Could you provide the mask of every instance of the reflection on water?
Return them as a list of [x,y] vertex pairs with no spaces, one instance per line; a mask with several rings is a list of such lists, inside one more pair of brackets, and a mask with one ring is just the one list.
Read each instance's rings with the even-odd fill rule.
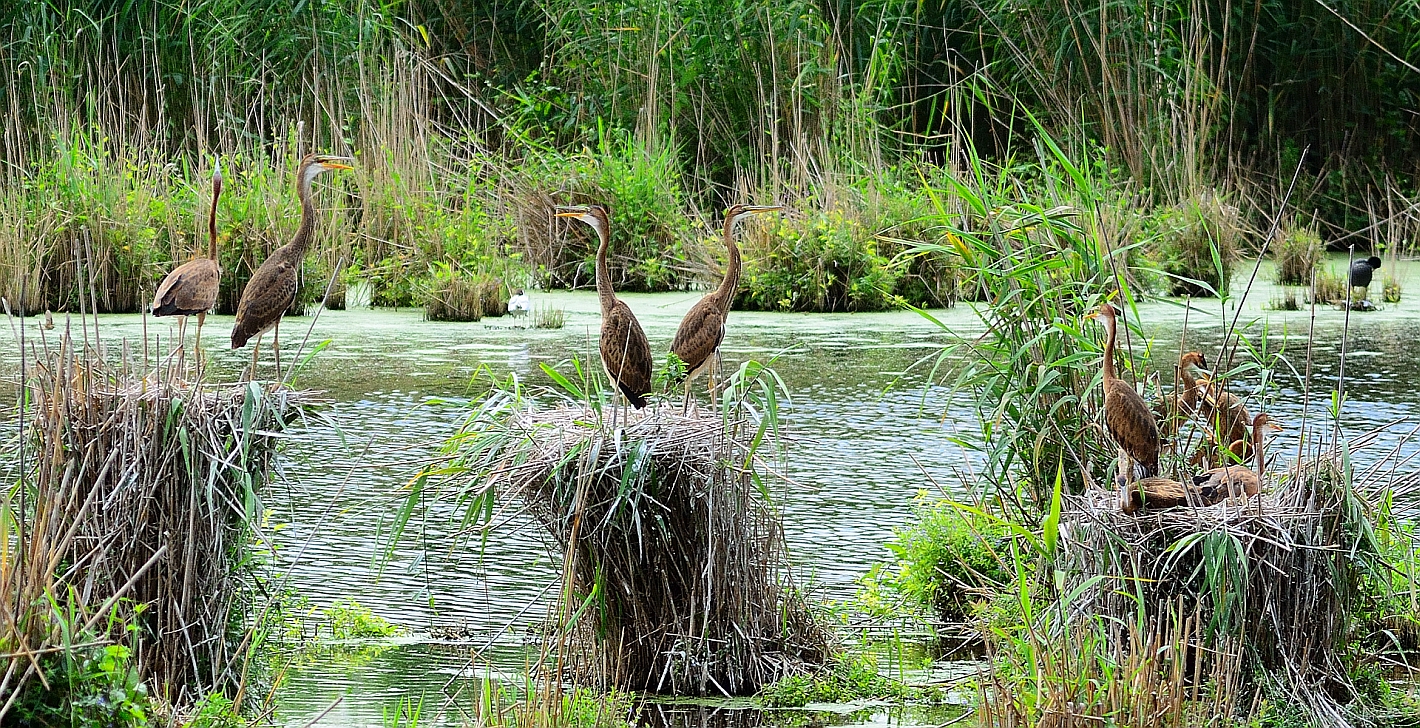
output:
[[[417,311],[345,311],[289,320],[283,331],[284,362],[294,361],[309,326],[307,349],[328,338],[332,343],[300,374],[299,385],[321,390],[329,402],[291,430],[266,504],[282,528],[276,535],[288,584],[319,607],[352,596],[381,616],[421,633],[435,627],[464,627],[506,658],[498,669],[521,670],[523,629],[545,617],[553,563],[527,521],[515,517],[482,543],[461,537],[450,512],[436,508],[409,528],[412,535],[383,563],[391,519],[411,475],[461,423],[465,398],[482,388],[469,383],[479,367],[545,384],[539,365],[594,351],[598,315],[594,295],[558,293],[536,302],[569,310],[564,330],[517,329],[509,319],[466,324],[422,322]],[[730,368],[749,358],[772,362],[793,394],[786,420],[790,443],[786,483],[777,494],[793,558],[818,599],[851,599],[855,581],[873,561],[888,558],[883,544],[905,520],[920,489],[960,490],[967,455],[951,438],[976,431],[969,396],[928,382],[920,359],[983,328],[968,308],[937,313],[954,335],[913,313],[839,315],[734,313],[723,356]],[[281,719],[300,726],[344,695],[321,725],[379,725],[381,708],[399,696],[442,695],[450,679],[469,676],[467,653],[408,643],[359,664],[317,660],[292,670],[277,699]],[[1348,403],[1341,425],[1349,437],[1406,416],[1420,403],[1420,305],[1413,294],[1405,303],[1373,314],[1354,314],[1346,364]],[[1284,347],[1287,361],[1267,402],[1250,406],[1276,414],[1289,428],[1274,449],[1291,459],[1300,423],[1309,313],[1266,313],[1268,351]],[[1339,368],[1342,312],[1321,311],[1312,355],[1313,399],[1307,417],[1319,422]],[[699,297],[695,294],[626,295],[657,351],[664,351],[682,314]],[[1171,304],[1149,304],[1143,311],[1158,363],[1176,356],[1184,312]],[[1189,312],[1189,346],[1216,358],[1223,320],[1216,303]],[[112,349],[121,337],[140,342],[144,324],[137,316],[99,317]],[[1357,461],[1373,462],[1394,447],[1404,458],[1417,450],[1400,436],[1407,427],[1390,431]],[[248,352],[211,348],[213,376],[230,379],[248,359]],[[1257,306],[1273,297],[1264,287],[1242,313],[1253,343],[1261,346],[1264,313]],[[668,707],[667,721],[759,720],[727,708],[681,715]],[[228,317],[210,317],[203,340],[217,347],[231,323]],[[0,341],[0,372],[13,371],[17,347],[8,337]],[[919,717],[879,711],[870,721],[910,725]],[[11,440],[15,429],[12,409],[0,413],[0,434]],[[167,340],[173,328],[149,319],[148,331]],[[0,454],[0,468],[13,467],[13,458]]]

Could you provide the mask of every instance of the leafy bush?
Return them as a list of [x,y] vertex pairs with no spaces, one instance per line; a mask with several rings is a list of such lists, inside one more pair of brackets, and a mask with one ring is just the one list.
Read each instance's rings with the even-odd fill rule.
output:
[[42,689],[39,683],[31,684],[14,707],[13,715],[20,725],[66,725],[112,728],[149,726],[147,711],[149,699],[147,688],[140,679],[129,648],[121,644],[71,650],[45,660],[50,689]]
[[897,559],[898,573],[884,581],[914,607],[921,609],[946,622],[962,622],[972,616],[977,602],[989,601],[991,594],[1013,579],[1015,574],[1007,574],[1001,560],[1007,552],[1005,528],[997,521],[963,511],[950,501],[929,501],[921,499],[914,505],[915,522],[908,526],[895,529],[895,539],[887,545]]
[[880,674],[876,660],[870,653],[837,657],[819,672],[808,674],[790,676],[764,687],[756,696],[766,707],[775,708],[802,707],[810,703],[842,703],[858,700],[871,699],[929,701],[940,699],[940,691],[933,688],[913,687]]
[[544,287],[576,288],[594,285],[596,251],[599,241],[589,226],[569,225],[552,217],[554,204],[604,204],[610,208],[612,229],[608,263],[617,290],[648,292],[684,289],[692,282],[684,266],[684,244],[690,235],[690,221],[686,215],[678,160],[670,144],[649,152],[627,134],[603,133],[596,151],[571,154],[543,150],[526,160],[519,171],[519,253],[542,273]]
[[1243,232],[1240,214],[1237,208],[1229,204],[1216,193],[1206,191],[1192,197],[1158,217],[1154,252],[1164,273],[1168,275],[1170,294],[1209,298],[1226,292],[1238,246]]
[[330,608],[324,610],[325,621],[329,624],[332,639],[340,640],[390,637],[402,634],[402,629],[377,615],[354,599],[337,600]]
[[1397,278],[1392,275],[1388,275],[1383,282],[1383,287],[1382,300],[1386,303],[1400,303],[1402,295],[1402,288]]
[[1276,269],[1276,279],[1279,284],[1288,285],[1309,285],[1316,265],[1324,258],[1324,246],[1314,227],[1302,226],[1293,221],[1281,228],[1272,243],[1271,249]]
[[462,269],[440,263],[433,266],[430,278],[424,285],[425,319],[433,321],[479,321],[484,315],[499,316],[506,313],[507,302],[503,295],[503,282],[486,275],[470,273]]
[[849,217],[839,210],[809,214],[801,219],[782,217],[761,228],[750,228],[741,238],[744,261],[744,270],[736,306],[745,310],[842,312],[883,310],[894,306],[896,300],[893,293],[903,269],[880,252],[878,239],[857,220]]

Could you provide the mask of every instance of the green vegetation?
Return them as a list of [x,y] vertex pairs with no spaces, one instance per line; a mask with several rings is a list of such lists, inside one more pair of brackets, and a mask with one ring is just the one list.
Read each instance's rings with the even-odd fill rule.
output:
[[88,0],[13,4],[0,14],[8,91],[0,183],[0,295],[29,309],[76,309],[92,274],[101,311],[137,311],[160,276],[199,247],[212,156],[230,172],[222,208],[224,291],[218,310],[229,313],[250,269],[291,234],[295,213],[289,169],[306,150],[351,152],[358,171],[321,184],[322,223],[301,303],[343,262],[381,305],[424,305],[438,264],[505,281],[514,273],[557,288],[590,284],[591,237],[549,219],[550,204],[596,200],[611,203],[615,219],[614,279],[623,290],[675,290],[714,279],[721,253],[701,231],[718,228],[715,211],[734,200],[778,201],[796,212],[757,236],[740,305],[768,310],[871,310],[906,303],[944,305],[979,290],[948,246],[926,259],[902,254],[916,243],[947,243],[929,218],[940,170],[959,172],[973,145],[1003,169],[1042,155],[1037,124],[1076,156],[1101,150],[1098,178],[1119,189],[1089,214],[1152,241],[1129,255],[1166,272],[1168,289],[1200,295],[1225,283],[1240,230],[1265,227],[1257,212],[1279,199],[1294,167],[1302,174],[1288,211],[1313,210],[1326,237],[1366,227],[1368,208],[1406,209],[1413,171],[1389,161],[1414,158],[1420,134],[1408,110],[1420,48],[1407,40],[1420,18],[1417,8],[1356,4],[1333,14],[1326,5],[1266,0],[1250,14],[1207,0],[1124,3],[1101,12],[1051,0],[1025,6],[895,3],[833,7],[796,0],[769,14],[753,0],[614,2],[590,7],[564,0],[379,4],[369,0],[317,4],[222,0],[197,7],[164,2],[141,14]]
[[807,674],[785,677],[761,689],[755,696],[765,707],[778,708],[802,707],[810,703],[843,703],[859,700],[881,700],[931,702],[941,700],[941,691],[931,687],[915,687],[883,675],[879,671],[877,662],[871,653],[854,653],[837,657],[821,669]]
[[1315,303],[1324,304],[1344,303],[1347,299],[1348,293],[1348,279],[1345,273],[1334,273],[1322,266],[1317,269],[1310,300]]
[[471,274],[444,264],[436,264],[430,279],[426,282],[427,290],[423,297],[426,319],[437,321],[479,321],[485,316],[500,316],[506,313],[506,300],[502,281],[485,275]]
[[875,569],[865,580],[863,596],[874,610],[891,612],[902,606],[930,615],[945,623],[962,623],[974,619],[1016,575],[1004,572],[1002,555],[1008,551],[1007,530],[996,520],[978,515],[973,508],[942,500],[928,500],[922,495],[914,507],[914,522],[895,529],[895,538],[887,546],[897,561],[893,567]]
[[1272,243],[1271,250],[1275,264],[1277,283],[1285,285],[1310,285],[1314,269],[1323,259],[1325,250],[1323,243],[1314,226],[1302,226],[1295,220],[1291,220],[1280,228]]
[[329,628],[330,639],[339,640],[385,638],[403,634],[403,629],[377,615],[354,599],[341,599],[323,611],[323,620]]
[[560,329],[564,327],[566,319],[566,311],[562,309],[544,305],[539,305],[532,311],[533,327],[540,329]]
[[149,714],[149,692],[132,663],[132,651],[122,644],[70,648],[43,661],[51,684],[48,690],[27,690],[13,708],[17,725],[70,725],[83,728],[147,726]]

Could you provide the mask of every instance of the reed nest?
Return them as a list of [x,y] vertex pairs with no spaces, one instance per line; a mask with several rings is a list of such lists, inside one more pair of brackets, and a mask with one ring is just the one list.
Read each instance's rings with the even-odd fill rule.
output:
[[756,484],[752,473],[754,427],[733,417],[683,415],[666,407],[631,413],[615,432],[602,425],[596,413],[578,405],[516,413],[511,428],[527,433],[528,446],[506,461],[505,477],[530,514],[545,527],[551,546],[566,555],[574,592],[594,596],[595,616],[574,627],[574,658],[567,666],[578,678],[625,689],[698,695],[740,695],[824,661],[828,654],[827,636],[792,583],[780,519]]
[[2,695],[17,696],[26,688],[50,688],[43,657],[81,652],[77,643],[127,645],[140,678],[168,702],[179,706],[217,690],[232,693],[244,678],[245,643],[240,631],[255,603],[254,584],[242,570],[253,567],[249,552],[262,511],[256,493],[264,478],[282,422],[307,395],[287,390],[267,391],[257,384],[211,387],[181,379],[170,369],[146,371],[132,363],[106,364],[95,346],[76,346],[66,335],[55,348],[36,352],[38,361],[26,378],[29,396],[25,495],[4,504],[25,516],[14,535],[18,549],[6,550],[0,572],[0,653],[4,653]]
[[1093,491],[1071,499],[1061,517],[1059,566],[1067,575],[1063,590],[1081,594],[1070,606],[1080,620],[1103,617],[1118,626],[1112,638],[1121,642],[1130,639],[1124,627],[1143,615],[1152,623],[1199,618],[1203,625],[1195,643],[1215,659],[1243,659],[1245,664],[1279,676],[1316,719],[1341,718],[1341,707],[1355,696],[1343,658],[1353,614],[1362,605],[1356,591],[1373,554],[1365,544],[1367,506],[1359,492],[1347,486],[1339,461],[1325,456],[1291,470],[1274,490],[1241,503],[1226,503],[1204,508],[1181,507],[1126,515],[1120,511],[1117,493]]

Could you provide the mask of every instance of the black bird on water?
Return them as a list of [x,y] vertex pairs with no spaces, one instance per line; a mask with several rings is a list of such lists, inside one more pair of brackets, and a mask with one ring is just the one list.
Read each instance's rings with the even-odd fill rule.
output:
[[[1349,285],[1354,288],[1367,289],[1372,282],[1374,271],[1380,269],[1382,262],[1379,257],[1372,256],[1365,260],[1357,260],[1352,263],[1349,273]],[[1362,300],[1367,297],[1369,291],[1363,291]]]

